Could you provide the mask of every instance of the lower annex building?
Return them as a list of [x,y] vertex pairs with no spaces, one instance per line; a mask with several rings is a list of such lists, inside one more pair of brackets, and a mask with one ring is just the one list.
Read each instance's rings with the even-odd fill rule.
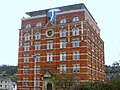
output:
[[[21,25],[21,29],[19,29],[19,38],[18,71],[18,80],[17,82],[18,90],[47,90],[47,88],[51,88],[51,90],[54,90],[54,86],[53,83],[49,82],[49,78],[51,78],[51,75],[56,75],[54,74],[60,75],[65,74],[69,75],[73,75],[78,78],[79,82],[84,82],[89,80],[94,81],[105,81],[105,71],[104,50],[104,41],[101,39],[100,34],[100,30],[98,26],[97,27],[97,23],[84,4],[80,3],[81,4],[77,4],[59,7],[42,10],[30,12],[25,13],[31,17],[26,18],[22,18]],[[50,87],[48,87],[48,84],[50,84]]]

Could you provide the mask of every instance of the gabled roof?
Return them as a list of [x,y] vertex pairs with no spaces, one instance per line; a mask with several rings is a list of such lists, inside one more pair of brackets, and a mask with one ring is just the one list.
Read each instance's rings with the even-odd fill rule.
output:
[[49,78],[53,76],[53,75],[48,69],[45,74],[42,76],[45,78]]
[[55,26],[53,22],[49,21],[48,21],[45,26],[46,28],[49,24],[51,26]]
[[12,81],[8,78],[0,78],[0,81]]

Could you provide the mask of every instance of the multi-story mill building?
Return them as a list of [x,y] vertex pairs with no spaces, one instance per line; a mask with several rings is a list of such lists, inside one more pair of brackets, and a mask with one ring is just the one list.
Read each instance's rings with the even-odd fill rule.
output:
[[83,3],[79,3],[81,4],[77,4],[59,7],[42,10],[30,12],[25,13],[30,16],[27,18],[22,18],[21,24],[21,28],[19,31],[19,45],[18,66],[18,80],[17,82],[18,90],[22,90],[26,89],[31,90],[47,90],[47,86],[51,83],[51,88],[55,88],[52,86],[54,86],[50,81],[49,83],[49,78],[53,75],[57,74],[60,75],[65,74],[69,75],[73,75],[78,78],[79,82],[84,82],[89,80],[94,81],[105,81],[105,71],[104,50],[104,43],[100,36],[100,29],[97,25],[97,23],[86,7]]

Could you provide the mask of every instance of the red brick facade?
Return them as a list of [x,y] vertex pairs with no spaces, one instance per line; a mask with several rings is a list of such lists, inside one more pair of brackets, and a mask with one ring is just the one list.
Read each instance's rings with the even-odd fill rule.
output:
[[[72,75],[77,76],[81,83],[89,80],[96,81],[105,81],[105,71],[104,50],[104,43],[102,39],[100,37],[100,30],[96,22],[89,12],[86,8],[74,8],[70,10],[66,11],[61,11],[57,13],[56,24],[53,24],[53,22],[48,20],[46,14],[41,14],[38,16],[32,16],[29,18],[23,18],[22,21],[22,25],[20,30],[19,31],[19,46],[18,67],[18,79],[17,83],[18,87],[18,90],[24,89],[33,90],[35,88],[39,90],[48,90],[42,87],[44,87],[44,81],[43,77],[46,72],[47,71],[48,71],[54,75],[55,74],[61,75],[64,74]],[[51,36],[47,36],[48,31],[49,29],[53,30],[51,31],[53,35]],[[59,22],[63,19],[67,19],[65,23],[61,23]],[[41,26],[36,26],[37,22],[41,22]],[[79,19],[77,19],[73,20],[75,16]],[[79,5],[83,5],[84,7],[84,4],[78,4],[79,7]],[[67,8],[72,7],[70,6],[66,6]],[[47,13],[47,10],[43,10],[46,11]],[[72,5],[75,6],[77,5]],[[37,11],[40,12],[42,11]],[[34,13],[36,12],[31,12]],[[37,36],[38,33],[38,38]]]

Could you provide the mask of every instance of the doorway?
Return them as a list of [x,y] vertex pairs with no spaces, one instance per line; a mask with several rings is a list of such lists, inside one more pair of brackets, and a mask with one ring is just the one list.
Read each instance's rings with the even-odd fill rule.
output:
[[53,84],[49,83],[47,85],[47,90],[52,90],[52,85]]

